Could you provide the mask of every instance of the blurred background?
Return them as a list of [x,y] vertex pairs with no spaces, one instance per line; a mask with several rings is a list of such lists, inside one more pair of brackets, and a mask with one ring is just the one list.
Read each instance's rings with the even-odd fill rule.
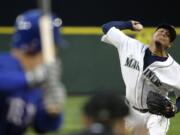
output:
[[[174,0],[169,1],[167,0],[151,0],[147,1],[141,0],[123,0],[125,1],[119,0],[52,0],[52,8],[54,12],[55,12],[63,19],[64,25],[79,26],[99,26],[107,21],[112,20],[126,20],[135,19],[141,21],[144,25],[149,26],[153,26],[163,22],[168,22],[174,25],[180,25],[180,21],[178,17],[179,10],[178,1]],[[2,25],[12,25],[16,15],[20,13],[25,10],[37,7],[37,0],[15,0],[11,1],[7,0],[3,0],[0,6],[0,18],[1,16],[0,23]]]
[[[163,23],[169,23],[175,26],[178,36],[170,53],[180,64],[180,19],[178,18],[179,8],[176,0],[169,1],[159,0],[143,1],[145,0],[128,0],[124,1],[118,0],[92,0],[88,1],[84,0],[52,0],[52,9],[63,21],[62,27],[60,30],[62,34],[62,46],[59,51],[59,55],[61,58],[63,66],[63,72],[62,79],[68,91],[68,99],[65,110],[65,122],[64,127],[59,133],[63,134],[72,131],[81,129],[82,127],[80,115],[81,111],[81,107],[87,99],[89,95],[99,90],[106,89],[110,89],[113,91],[117,91],[121,94],[125,94],[124,85],[122,80],[117,51],[114,47],[103,43],[100,40],[102,33],[100,26],[107,21],[118,20],[138,20],[146,27],[143,31],[138,33],[136,32],[126,31],[126,33],[133,37],[137,38],[146,44],[148,43],[152,33],[157,25]],[[0,3],[0,51],[8,50],[11,44],[11,36],[14,30],[13,26],[15,18],[18,14],[28,9],[37,8],[37,0],[12,0],[14,1],[5,0]],[[180,131],[178,127],[178,116],[174,119],[172,119],[171,127],[168,135],[177,135]],[[36,135],[30,128],[26,135]],[[57,134],[56,132],[51,134]]]

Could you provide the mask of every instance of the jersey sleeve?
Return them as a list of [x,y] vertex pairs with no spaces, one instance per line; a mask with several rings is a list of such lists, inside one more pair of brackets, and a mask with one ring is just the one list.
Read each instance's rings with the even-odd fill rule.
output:
[[130,21],[112,21],[107,23],[106,23],[102,25],[102,29],[105,34],[109,31],[110,28],[114,27],[121,30],[128,29],[133,29],[132,22]]
[[9,53],[5,52],[1,54],[0,55],[0,92],[11,93],[15,93],[22,90],[29,89],[29,87],[26,79],[25,74],[23,70],[19,61],[13,57],[14,56]]
[[17,92],[18,90],[27,89],[28,87],[28,86],[24,73],[22,72],[9,71],[3,70],[4,71],[0,71],[0,91],[3,92]]
[[106,33],[108,34],[103,35],[101,39],[101,41],[112,45],[116,47],[120,53],[122,52],[126,52],[128,50],[141,50],[144,45],[142,43],[135,39],[128,36],[118,29],[114,27],[113,27]]
[[60,114],[56,116],[52,116],[47,113],[41,101],[40,100],[38,107],[37,106],[37,111],[35,117],[33,125],[34,128],[37,133],[45,133],[50,131],[54,131],[58,129],[59,129],[63,122],[63,113],[60,113]]

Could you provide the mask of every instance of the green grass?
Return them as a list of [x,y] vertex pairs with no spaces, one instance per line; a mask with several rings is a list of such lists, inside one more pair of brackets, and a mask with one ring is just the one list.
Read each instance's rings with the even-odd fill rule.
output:
[[87,96],[83,96],[77,97],[73,96],[75,97],[69,97],[67,103],[65,107],[65,121],[64,126],[62,130],[62,132],[69,132],[75,130],[80,130],[83,126],[81,122],[81,109],[83,105],[86,101],[88,99]]
[[176,135],[180,134],[180,126],[179,128],[180,122],[180,113],[178,113],[178,115],[177,113],[175,117],[171,119],[170,128],[168,132],[168,135]]
[[[49,133],[45,135],[60,135],[67,134],[67,133],[79,130],[83,128],[83,126],[81,122],[81,110],[82,106],[85,102],[87,100],[87,96],[70,96],[72,97],[68,97],[68,99],[66,103],[65,110],[65,122],[61,130],[60,130],[55,133]],[[168,132],[168,135],[176,135],[180,134],[180,126],[179,128],[180,120],[180,113],[176,115],[177,116],[171,119],[171,123],[170,128]],[[38,134],[34,133],[32,129],[29,129],[25,135],[36,135]]]

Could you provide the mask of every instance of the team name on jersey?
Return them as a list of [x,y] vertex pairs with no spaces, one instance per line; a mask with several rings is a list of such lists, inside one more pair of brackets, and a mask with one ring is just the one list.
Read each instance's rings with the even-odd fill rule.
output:
[[145,77],[149,79],[155,86],[160,87],[162,84],[160,80],[156,75],[154,72],[149,69],[146,69],[144,73],[143,73]]
[[140,70],[139,63],[136,59],[129,57],[127,57],[125,64],[125,66],[135,69],[139,71]]

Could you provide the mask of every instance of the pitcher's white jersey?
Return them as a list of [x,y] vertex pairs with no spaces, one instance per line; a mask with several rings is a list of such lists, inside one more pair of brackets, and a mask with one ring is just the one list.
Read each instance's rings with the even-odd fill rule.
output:
[[155,91],[165,96],[166,96],[169,91],[173,91],[180,96],[179,92],[180,88],[180,67],[174,59],[168,54],[168,56],[167,60],[162,62],[158,61],[155,62],[151,64],[144,70],[143,71],[145,50],[146,50],[148,46],[144,45],[136,39],[129,37],[122,32],[118,29],[114,27],[112,27],[107,33],[107,34],[103,36],[101,40],[104,42],[114,45],[117,49],[119,54],[120,64],[122,72],[123,79],[125,83],[126,87],[126,96],[132,106],[134,106],[140,109],[146,109],[147,107],[146,103],[147,95],[149,91]]

